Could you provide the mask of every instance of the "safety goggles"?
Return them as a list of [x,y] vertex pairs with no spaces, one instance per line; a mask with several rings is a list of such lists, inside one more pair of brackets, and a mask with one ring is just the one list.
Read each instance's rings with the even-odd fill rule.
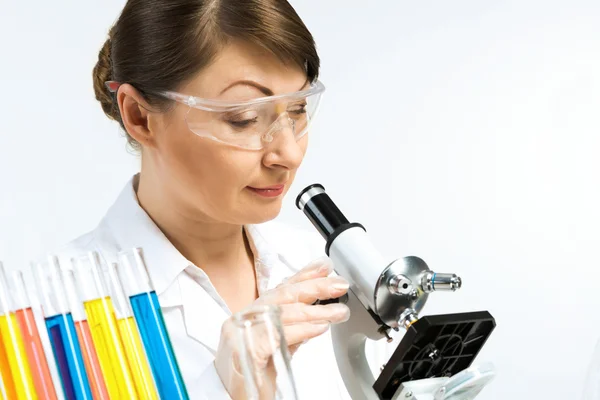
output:
[[[315,81],[308,89],[292,93],[263,97],[241,102],[230,102],[218,100],[206,99],[170,91],[160,93],[162,96],[188,106],[188,110],[185,118],[189,129],[198,136],[205,137],[229,145],[252,150],[261,150],[274,140],[276,134],[286,129],[290,129],[297,141],[306,134],[317,113],[322,95],[325,90],[324,85],[319,81]],[[121,84],[111,81],[106,83],[111,92],[116,92]]]

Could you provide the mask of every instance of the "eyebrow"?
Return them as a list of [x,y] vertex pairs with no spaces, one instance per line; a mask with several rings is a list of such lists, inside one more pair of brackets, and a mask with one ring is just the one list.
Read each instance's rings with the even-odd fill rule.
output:
[[[257,89],[262,92],[266,96],[273,96],[274,92],[269,88],[259,84],[257,82],[250,80],[240,80],[234,82],[221,91],[220,95],[224,93],[228,90],[236,86],[240,85],[244,85],[253,87]],[[308,79],[299,90],[303,90],[309,83]]]

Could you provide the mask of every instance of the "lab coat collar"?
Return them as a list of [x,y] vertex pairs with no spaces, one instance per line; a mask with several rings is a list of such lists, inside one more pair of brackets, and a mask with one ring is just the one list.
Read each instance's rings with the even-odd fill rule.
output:
[[174,282],[178,274],[191,264],[169,241],[139,204],[137,197],[136,190],[139,175],[135,175],[124,188],[113,205],[107,213],[102,223],[107,226],[115,240],[119,251],[131,249],[138,246],[143,249],[145,261],[146,261],[149,275],[157,294],[161,296]]
[[191,275],[183,273],[179,275],[177,279],[181,295],[183,319],[187,335],[203,345],[215,355],[220,340],[221,326],[230,315],[228,309],[222,307],[216,299],[213,293],[208,290],[202,290],[194,280]]

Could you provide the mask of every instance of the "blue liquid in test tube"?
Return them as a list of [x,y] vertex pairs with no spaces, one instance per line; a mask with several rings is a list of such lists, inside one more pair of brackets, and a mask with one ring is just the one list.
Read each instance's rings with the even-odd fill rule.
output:
[[188,399],[185,388],[168,335],[156,293],[152,292],[132,296],[130,299],[132,307],[138,326],[139,331],[149,359],[153,373],[157,380],[161,397],[170,398],[171,394],[181,399]]
[[73,320],[70,313],[53,316],[45,319],[47,329],[63,386],[64,391],[67,399],[92,399],[90,388],[87,384],[87,376],[81,374],[85,374],[84,364],[77,337]]
[[175,399],[188,400],[189,398],[176,358],[163,317],[159,301],[148,276],[141,249],[137,248],[131,251],[119,253],[120,262],[118,268],[121,281],[129,297],[133,312],[160,396],[164,399]]
[[56,258],[50,258],[50,262],[46,264],[38,264],[35,269],[36,277],[44,311],[45,322],[64,393],[67,400],[89,400],[93,399],[73,319],[67,305],[60,267]]

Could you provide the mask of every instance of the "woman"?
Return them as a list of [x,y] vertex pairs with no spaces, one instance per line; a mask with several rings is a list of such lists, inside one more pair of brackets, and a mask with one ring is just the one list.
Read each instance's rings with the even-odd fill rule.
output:
[[292,366],[301,398],[332,399],[345,396],[327,332],[330,324],[346,321],[350,310],[342,304],[312,305],[316,300],[339,297],[348,291],[348,283],[340,277],[329,277],[332,265],[322,256],[323,245],[320,238],[269,222],[279,214],[282,202],[303,159],[307,145],[307,132],[324,87],[318,82],[319,60],[312,36],[286,0],[129,0],[101,51],[93,74],[95,94],[107,116],[122,125],[130,145],[141,153],[141,172],[133,177],[96,229],[69,244],[62,256],[96,250],[109,260],[119,251],[142,246],[191,399],[245,398],[243,383],[231,364],[236,351],[224,335],[223,324],[236,312],[256,303],[280,304],[287,342],[293,355]]

